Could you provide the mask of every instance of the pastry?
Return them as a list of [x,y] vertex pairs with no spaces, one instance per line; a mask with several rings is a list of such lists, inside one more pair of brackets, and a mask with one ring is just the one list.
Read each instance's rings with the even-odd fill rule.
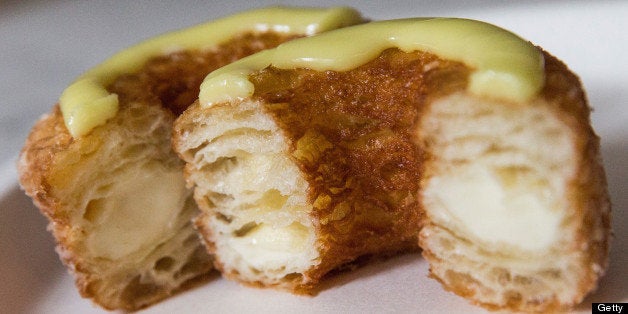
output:
[[570,308],[595,288],[607,265],[610,209],[604,173],[599,154],[599,140],[590,126],[588,104],[578,78],[561,62],[541,49],[503,29],[479,21],[445,18],[424,19],[420,18],[366,23],[292,41],[240,60],[211,73],[202,83],[198,101],[175,121],[173,146],[186,163],[185,171],[202,214],[194,220],[224,276],[252,285],[281,288],[296,292],[312,292],[327,272],[362,257],[414,250],[418,243],[430,265],[430,274],[446,288],[486,308],[519,311],[542,311]]
[[74,277],[80,293],[106,309],[138,310],[206,278],[212,267],[212,261],[199,240],[190,220],[199,211],[183,178],[183,164],[171,148],[170,136],[174,119],[197,98],[200,83],[206,74],[219,67],[263,49],[270,48],[291,39],[361,22],[360,14],[348,8],[312,9],[277,7],[248,11],[154,38],[119,53],[84,74],[65,90],[51,112],[36,123],[23,148],[18,164],[21,186],[50,221],[49,228],[56,240],[58,253]]

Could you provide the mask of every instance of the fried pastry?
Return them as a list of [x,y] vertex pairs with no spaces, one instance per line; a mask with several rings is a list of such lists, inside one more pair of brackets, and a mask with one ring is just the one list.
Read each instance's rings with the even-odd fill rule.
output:
[[34,202],[49,219],[49,228],[56,240],[59,255],[74,277],[80,293],[106,309],[136,310],[154,303],[203,279],[212,268],[212,261],[199,240],[190,220],[199,211],[183,178],[183,164],[171,148],[171,130],[175,118],[197,98],[200,83],[209,72],[233,61],[291,39],[361,22],[360,14],[350,8],[310,9],[277,7],[248,11],[187,29],[154,38],[119,53],[83,75],[63,92],[58,105],[34,126],[21,153],[18,165],[21,185]]
[[559,60],[512,33],[486,23],[463,19],[435,18],[373,22],[292,41],[241,60],[211,73],[201,85],[199,100],[174,122],[174,148],[186,162],[186,178],[195,185],[195,198],[203,213],[194,220],[223,274],[244,283],[302,292],[312,291],[325,273],[364,255],[390,254],[415,248],[418,242],[430,264],[431,275],[447,289],[487,308],[517,311],[541,311],[565,309],[579,302],[595,288],[607,265],[610,208],[598,140],[589,121],[590,110],[579,79]]

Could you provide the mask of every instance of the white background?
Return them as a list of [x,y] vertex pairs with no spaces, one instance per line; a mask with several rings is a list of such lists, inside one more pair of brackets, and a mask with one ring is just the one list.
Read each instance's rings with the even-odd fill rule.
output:
[[[602,149],[613,206],[613,225],[615,232],[608,275],[602,280],[600,289],[576,309],[582,312],[590,312],[590,302],[628,302],[628,166],[628,5],[626,1],[493,1],[483,0],[461,1],[255,1],[6,1],[0,0],[0,313],[98,313],[102,311],[79,297],[68,274],[56,256],[52,237],[46,232],[46,221],[19,188],[14,164],[20,148],[30,128],[39,116],[49,111],[64,88],[77,76],[119,50],[155,35],[251,8],[274,4],[310,6],[348,5],[357,8],[368,18],[383,19],[428,16],[468,17],[488,21],[508,29],[541,46],[567,63],[573,71],[580,75],[593,108],[592,122],[602,141]],[[252,312],[259,313],[282,312],[318,313],[341,312],[484,312],[460,298],[443,291],[437,283],[427,277],[427,263],[417,254],[398,257],[331,278],[317,297],[302,297],[274,291],[245,288],[215,276],[208,284],[146,309],[146,313],[199,312]]]

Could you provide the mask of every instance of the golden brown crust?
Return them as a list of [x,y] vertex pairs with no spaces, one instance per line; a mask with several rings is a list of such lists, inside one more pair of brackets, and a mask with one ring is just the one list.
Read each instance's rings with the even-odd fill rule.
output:
[[154,97],[158,98],[160,102],[178,116],[198,98],[200,85],[207,74],[216,69],[244,57],[265,49],[271,48],[296,37],[270,32],[265,33],[246,33],[236,36],[228,42],[212,49],[203,51],[180,51],[168,55],[155,57],[148,61],[146,65],[137,73],[126,75],[118,78],[108,89],[112,92],[126,96],[129,101],[139,98]]
[[[50,113],[37,122],[28,137],[20,154],[18,168],[20,184],[28,196],[32,198],[35,204],[50,220],[49,228],[57,242],[57,250],[63,262],[75,277],[76,285],[83,296],[92,299],[101,306],[107,309],[137,310],[160,300],[175,292],[158,287],[138,286],[133,290],[146,292],[143,296],[128,294],[128,300],[114,300],[109,296],[99,294],[101,280],[94,267],[95,261],[86,256],[83,249],[84,231],[72,223],[70,217],[75,214],[69,200],[61,199],[54,189],[60,189],[59,185],[69,184],[65,176],[71,176],[70,168],[64,169],[68,163],[64,156],[68,152],[73,151],[86,156],[99,147],[100,143],[107,140],[107,134],[100,134],[99,128],[91,134],[81,139],[73,139],[66,128],[58,105],[55,105]],[[235,37],[227,43],[206,51],[182,51],[151,59],[139,72],[119,77],[108,89],[119,96],[121,109],[130,103],[137,102],[151,106],[157,105],[166,107],[175,114],[179,114],[197,97],[200,84],[205,75],[212,70],[263,49],[273,47],[293,37],[271,33],[246,33]],[[209,257],[203,252],[203,261],[196,261],[197,272],[201,277],[211,269]],[[171,125],[175,115],[164,113],[165,118]],[[112,122],[108,123],[124,123],[124,121]]]
[[31,131],[20,154],[20,159],[18,165],[18,170],[20,177],[20,182],[25,191],[33,200],[43,213],[52,218],[60,219],[61,213],[54,209],[56,201],[50,195],[50,189],[49,185],[46,181],[46,175],[52,165],[54,156],[57,152],[66,150],[72,141],[72,138],[64,125],[59,106],[55,105],[51,113],[41,118],[35,125]]
[[417,120],[418,109],[425,100],[426,92],[436,84],[444,94],[465,84],[467,69],[459,63],[447,62],[427,53],[404,53],[396,49],[389,49],[378,58],[360,67],[346,72],[267,69],[251,76],[255,87],[255,97],[261,97],[266,111],[274,118],[290,145],[290,154],[305,176],[309,186],[309,202],[313,204],[312,221],[316,222],[320,263],[305,274],[307,284],[295,286],[295,292],[310,293],[323,276],[332,270],[366,255],[388,255],[417,249],[416,245],[421,216],[416,196],[420,175],[421,150],[417,145],[412,131]]
[[559,116],[564,118],[576,136],[577,164],[577,172],[569,186],[569,194],[573,205],[576,219],[582,223],[577,232],[576,249],[582,250],[582,268],[587,270],[579,282],[580,299],[574,301],[578,303],[590,292],[596,290],[599,279],[604,273],[608,264],[609,245],[611,236],[610,211],[610,199],[608,193],[606,178],[602,162],[600,150],[600,140],[592,128],[590,120],[590,108],[578,77],[569,70],[567,66],[551,55],[545,52],[547,81],[543,93],[544,97],[557,105],[560,111]]

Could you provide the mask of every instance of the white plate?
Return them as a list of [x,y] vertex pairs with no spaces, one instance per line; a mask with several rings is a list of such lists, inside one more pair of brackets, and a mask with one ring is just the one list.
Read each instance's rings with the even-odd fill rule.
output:
[[[22,140],[36,116],[46,111],[70,79],[111,53],[140,39],[168,30],[192,24],[250,7],[245,1],[234,1],[230,4],[204,4],[202,9],[189,8],[178,10],[175,4],[136,3],[120,8],[98,2],[56,2],[36,3],[7,8],[17,16],[0,15],[0,42],[9,56],[21,56],[17,46],[7,46],[1,29],[10,30],[15,38],[28,38],[25,56],[36,60],[18,60],[21,68],[3,69],[2,92],[6,101],[18,107],[3,106],[2,144],[11,150],[7,154],[5,149],[0,170],[0,310],[9,313],[99,313],[104,312],[78,296],[70,277],[54,252],[52,237],[46,232],[46,220],[19,189],[14,168],[14,160]],[[594,127],[602,139],[602,149],[613,206],[613,225],[615,232],[608,275],[601,281],[600,289],[576,309],[580,312],[591,312],[591,302],[628,302],[628,211],[628,65],[625,54],[628,49],[628,2],[581,1],[563,2],[526,1],[515,4],[487,1],[471,1],[459,8],[454,0],[420,5],[410,1],[389,1],[383,6],[345,1],[373,18],[398,18],[416,16],[450,16],[476,18],[491,22],[513,31],[541,46],[564,61],[581,77],[594,110],[592,117]],[[207,284],[176,296],[147,309],[144,313],[173,313],[293,312],[306,313],[354,312],[485,312],[456,296],[442,290],[439,284],[427,277],[427,263],[417,253],[398,257],[335,276],[325,282],[323,291],[317,297],[305,297],[269,290],[246,288],[216,276]],[[76,28],[76,38],[60,36],[56,26],[69,28],[76,24],[84,25],[88,29]],[[10,87],[9,83],[21,80],[38,82],[36,74],[44,75],[46,84]],[[91,25],[93,10],[110,14],[105,19],[100,14]],[[316,5],[334,5],[332,1],[317,1]],[[16,64],[5,59],[0,62],[3,67]],[[90,42],[88,32],[94,32],[96,38]],[[193,6],[195,2],[189,1],[180,6]],[[49,49],[47,54],[35,48]],[[47,36],[44,30],[50,30],[51,36]]]

